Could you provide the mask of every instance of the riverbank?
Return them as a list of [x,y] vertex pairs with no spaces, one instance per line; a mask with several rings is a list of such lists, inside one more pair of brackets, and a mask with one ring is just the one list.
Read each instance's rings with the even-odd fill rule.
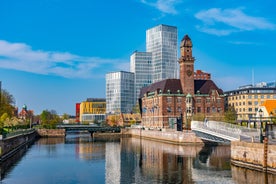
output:
[[17,152],[23,147],[28,144],[35,141],[38,135],[35,129],[31,129],[33,130],[27,130],[18,135],[8,137],[4,139],[0,140],[0,162],[7,160],[9,158]]
[[65,137],[66,135],[66,133],[65,129],[37,129],[37,132],[40,137]]
[[231,163],[236,166],[242,167],[255,170],[276,174],[276,145],[271,145],[267,144],[267,140],[265,140],[264,143],[259,143],[247,142],[237,141],[231,142]]
[[199,145],[204,145],[203,141],[199,138],[191,131],[184,132],[167,130],[168,129],[163,129],[162,131],[154,130],[133,129],[124,129],[123,131],[122,129],[122,134],[128,134],[132,136],[133,137],[137,137],[150,140],[168,143],[180,145],[194,144]]

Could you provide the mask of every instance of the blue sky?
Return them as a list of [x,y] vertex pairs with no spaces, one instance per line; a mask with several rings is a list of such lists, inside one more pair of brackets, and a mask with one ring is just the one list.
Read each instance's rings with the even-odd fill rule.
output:
[[130,55],[136,50],[145,52],[145,30],[160,24],[172,25],[178,27],[178,38],[179,42],[185,34],[189,35],[193,42],[193,54],[196,59],[195,68],[211,73],[213,79],[219,87],[225,91],[235,89],[242,85],[260,82],[270,82],[276,80],[276,54],[275,50],[276,30],[276,14],[274,9],[276,2],[272,0],[263,1],[259,0],[173,0],[101,0],[97,1],[85,0],[11,0],[7,1],[0,1],[0,79],[2,83],[2,88],[7,90],[15,97],[16,105],[21,109],[24,103],[38,115],[45,109],[55,110],[60,114],[66,113],[75,115],[75,102],[85,101],[89,97],[105,97],[105,73],[123,70],[129,71],[129,65]]

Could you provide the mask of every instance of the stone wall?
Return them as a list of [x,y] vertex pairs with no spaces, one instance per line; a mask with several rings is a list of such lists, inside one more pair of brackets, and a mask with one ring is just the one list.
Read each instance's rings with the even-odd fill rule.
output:
[[44,137],[63,137],[67,134],[66,133],[65,129],[37,129],[37,132],[39,136]]
[[231,142],[231,163],[235,165],[251,169],[253,169],[261,171],[266,171],[272,173],[276,173],[276,145],[268,145],[265,143],[254,143],[246,142],[234,141],[236,142]]
[[195,133],[191,132],[192,131],[185,132],[164,130],[160,131],[154,130],[148,130],[134,129],[130,129],[125,132],[130,134],[134,137],[138,137],[142,136],[143,139],[148,139],[157,141],[168,142],[174,144],[198,144],[202,145],[204,144],[202,140],[200,138],[196,137]]
[[35,130],[31,131],[26,132],[28,133],[23,133],[19,135],[6,138],[1,140],[0,143],[0,160],[3,161],[10,157],[11,156],[16,152],[23,146],[26,144],[35,140],[37,136],[37,134]]

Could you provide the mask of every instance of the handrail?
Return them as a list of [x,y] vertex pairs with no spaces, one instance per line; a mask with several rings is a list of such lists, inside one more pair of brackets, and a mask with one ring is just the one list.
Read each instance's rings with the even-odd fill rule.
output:
[[191,125],[191,129],[194,130],[200,131],[204,133],[204,132],[210,134],[221,134],[230,137],[234,139],[242,139],[240,138],[246,139],[251,138],[253,137],[255,139],[260,136],[258,135],[260,134],[258,130],[241,126],[223,122],[213,121],[207,121],[203,122],[199,121],[192,121]]

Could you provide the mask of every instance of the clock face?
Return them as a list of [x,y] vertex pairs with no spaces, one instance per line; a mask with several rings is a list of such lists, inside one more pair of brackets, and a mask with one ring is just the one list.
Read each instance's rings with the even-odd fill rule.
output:
[[191,77],[190,76],[192,75],[192,71],[191,70],[187,70],[186,72],[187,76]]

